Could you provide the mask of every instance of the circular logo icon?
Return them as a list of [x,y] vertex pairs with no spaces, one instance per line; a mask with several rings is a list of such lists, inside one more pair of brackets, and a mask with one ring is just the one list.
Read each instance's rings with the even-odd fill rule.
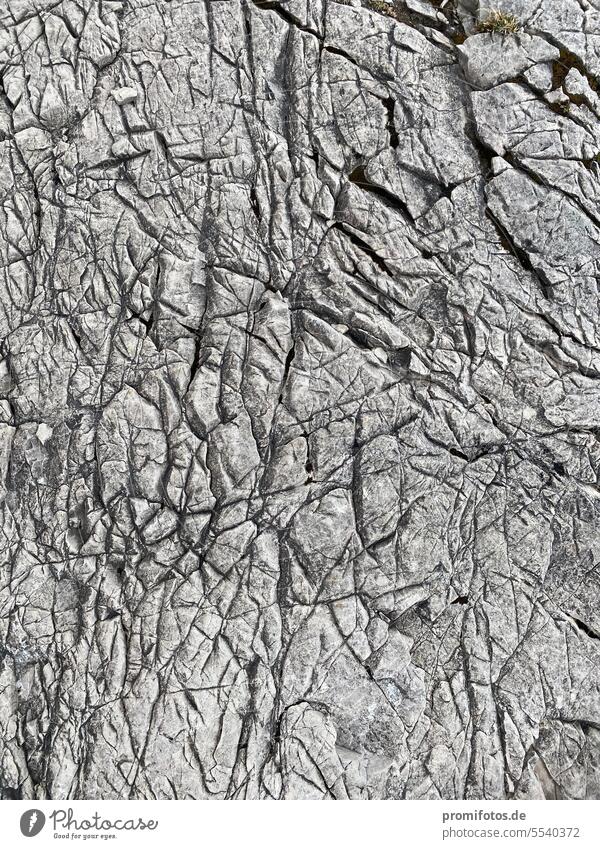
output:
[[23,813],[20,819],[20,828],[23,835],[28,837],[32,837],[38,835],[44,827],[46,818],[43,812],[37,809],[30,809]]

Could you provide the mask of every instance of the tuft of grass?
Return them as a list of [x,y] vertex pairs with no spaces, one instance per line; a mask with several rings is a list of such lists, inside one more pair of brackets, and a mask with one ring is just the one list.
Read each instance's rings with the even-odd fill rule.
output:
[[520,30],[520,25],[517,19],[513,14],[504,12],[499,10],[491,10],[489,14],[484,20],[480,21],[477,27],[478,32],[496,33],[505,35],[515,33]]

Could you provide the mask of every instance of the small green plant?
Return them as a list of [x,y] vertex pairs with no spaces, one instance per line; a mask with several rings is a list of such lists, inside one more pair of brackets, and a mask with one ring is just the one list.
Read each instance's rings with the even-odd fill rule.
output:
[[509,34],[516,33],[520,28],[519,22],[513,14],[497,10],[491,10],[489,14],[486,18],[479,22],[477,29],[480,32],[504,34]]
[[393,4],[384,0],[369,0],[369,8],[379,13],[395,18],[397,18],[397,13],[395,8]]

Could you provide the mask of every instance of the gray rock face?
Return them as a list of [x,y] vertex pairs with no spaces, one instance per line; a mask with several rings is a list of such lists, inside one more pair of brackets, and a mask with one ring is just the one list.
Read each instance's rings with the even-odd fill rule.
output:
[[1,337],[0,390],[0,788],[5,798],[411,798],[598,798],[600,794],[600,324],[598,304],[600,245],[599,13],[591,3],[548,0],[504,4],[524,28],[514,36],[474,32],[486,12],[466,3],[342,3],[331,0],[171,0],[7,0],[0,8]]

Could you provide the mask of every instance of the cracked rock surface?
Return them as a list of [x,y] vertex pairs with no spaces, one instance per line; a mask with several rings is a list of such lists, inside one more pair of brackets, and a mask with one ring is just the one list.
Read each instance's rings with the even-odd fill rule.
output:
[[5,0],[0,6],[0,787],[3,798],[347,799],[600,798],[600,320],[597,295],[600,264],[600,7],[597,0],[501,0],[521,26],[513,35],[477,32],[487,12],[469,0],[343,3],[332,0]]

